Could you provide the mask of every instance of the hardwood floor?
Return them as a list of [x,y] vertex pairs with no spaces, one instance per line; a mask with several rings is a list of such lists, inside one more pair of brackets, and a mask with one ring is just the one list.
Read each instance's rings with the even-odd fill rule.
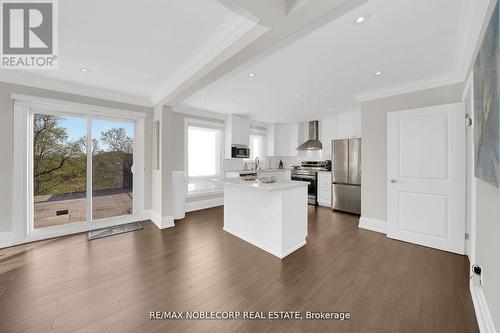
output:
[[[466,257],[388,239],[382,234],[358,229],[356,216],[332,212],[326,208],[309,208],[309,233],[307,246],[281,260],[223,231],[223,208],[219,207],[189,214],[173,228],[161,231],[149,222],[145,222],[143,230],[88,242],[84,234],[24,245],[0,250],[0,332],[120,332],[124,331],[137,332],[163,331],[176,332],[479,332],[468,290],[467,261]],[[233,310],[268,311],[277,310],[316,311],[349,311],[353,318],[348,321],[319,320],[315,321],[203,320],[149,320],[149,311],[210,311]]]

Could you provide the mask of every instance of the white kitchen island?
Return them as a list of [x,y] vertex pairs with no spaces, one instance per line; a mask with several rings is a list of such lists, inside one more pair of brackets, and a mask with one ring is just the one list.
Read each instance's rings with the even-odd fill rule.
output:
[[270,184],[265,184],[258,181],[244,181],[238,178],[231,178],[219,180],[224,186],[224,230],[229,233],[266,251],[278,257],[283,258],[306,244],[308,207],[307,198],[308,182],[286,180]]

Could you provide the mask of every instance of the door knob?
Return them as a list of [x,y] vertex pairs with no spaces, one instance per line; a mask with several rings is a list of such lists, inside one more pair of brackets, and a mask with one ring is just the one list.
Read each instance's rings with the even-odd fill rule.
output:
[[391,179],[390,182],[392,183],[396,183],[399,181],[395,179]]

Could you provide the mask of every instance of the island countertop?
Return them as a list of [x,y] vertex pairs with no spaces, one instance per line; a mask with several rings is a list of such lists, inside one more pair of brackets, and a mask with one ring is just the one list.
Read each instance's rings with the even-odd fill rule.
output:
[[221,179],[215,179],[211,181],[217,182],[223,184],[233,185],[245,188],[252,188],[260,190],[269,191],[276,191],[294,188],[304,187],[308,187],[308,182],[287,180],[289,181],[277,181],[273,183],[263,183],[257,180],[251,181],[247,181],[237,178],[225,178]]

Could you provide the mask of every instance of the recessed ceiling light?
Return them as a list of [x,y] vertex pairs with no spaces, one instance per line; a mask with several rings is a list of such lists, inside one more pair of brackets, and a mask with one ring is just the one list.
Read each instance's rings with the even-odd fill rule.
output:
[[280,118],[281,121],[284,121],[284,118]]
[[330,107],[329,109],[328,107],[328,111],[332,112],[330,111],[334,110]]
[[381,76],[383,73],[380,71],[378,71],[374,74],[377,76]]
[[81,68],[80,71],[84,73],[88,73],[91,71],[89,69],[85,68]]
[[354,24],[358,25],[363,23],[367,21],[369,16],[367,15],[360,15],[362,16],[358,16],[354,21]]
[[256,74],[252,72],[253,73],[249,73],[248,76],[250,77],[254,77]]
[[298,93],[294,96],[298,99],[302,97],[303,96],[299,93]]

